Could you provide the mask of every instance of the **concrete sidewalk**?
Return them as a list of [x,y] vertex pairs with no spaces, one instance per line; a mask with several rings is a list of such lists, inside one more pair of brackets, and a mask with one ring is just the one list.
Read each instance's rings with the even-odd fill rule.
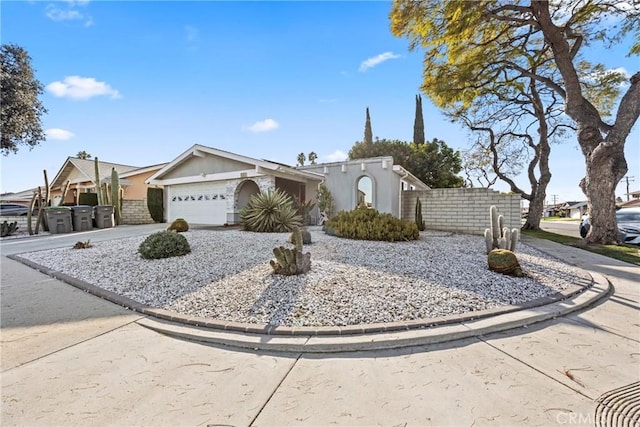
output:
[[[640,268],[597,255],[541,240],[531,240],[539,248],[596,275],[604,275],[613,285],[615,293],[590,309],[528,327],[445,343],[416,346],[404,349],[324,354],[298,352],[236,351],[213,344],[204,344],[175,339],[152,331],[137,324],[145,318],[2,257],[2,331],[2,425],[310,425],[594,425],[595,414],[617,414],[596,401],[601,394],[640,381]],[[625,400],[614,392],[606,405],[640,409],[639,398]]]

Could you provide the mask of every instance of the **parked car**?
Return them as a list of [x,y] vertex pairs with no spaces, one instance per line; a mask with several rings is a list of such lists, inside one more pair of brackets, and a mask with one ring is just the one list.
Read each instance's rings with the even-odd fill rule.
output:
[[29,208],[24,205],[12,203],[2,203],[0,206],[0,216],[20,216],[27,215]]
[[580,235],[583,238],[585,238],[590,228],[590,222],[589,215],[590,214],[586,213],[582,216],[579,227]]
[[[621,243],[628,244],[640,244],[640,208],[625,208],[617,211],[616,213],[616,217],[619,233],[619,239]],[[589,214],[584,214],[581,220],[579,228],[581,237],[585,239],[590,227],[590,223]]]
[[630,244],[640,244],[640,207],[634,208],[624,208],[617,211],[616,215],[618,226],[620,233],[620,239],[621,243]]

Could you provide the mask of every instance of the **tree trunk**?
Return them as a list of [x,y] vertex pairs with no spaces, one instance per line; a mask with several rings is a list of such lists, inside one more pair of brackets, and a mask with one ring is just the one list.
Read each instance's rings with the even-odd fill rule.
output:
[[[540,187],[536,192],[532,194],[532,197],[529,202],[529,212],[525,223],[522,228],[526,230],[540,230],[540,223],[544,210],[544,202],[546,195],[546,191]],[[545,187],[546,190],[546,184]]]
[[[626,173],[628,169],[624,154],[624,145],[619,143],[600,142],[590,155],[586,156],[586,177],[581,180],[580,187],[587,196],[591,227],[586,238],[587,243],[608,244],[615,244],[619,242],[619,235],[615,213],[615,190],[618,183]],[[600,136],[599,132],[580,132],[579,139],[588,138],[590,134]]]

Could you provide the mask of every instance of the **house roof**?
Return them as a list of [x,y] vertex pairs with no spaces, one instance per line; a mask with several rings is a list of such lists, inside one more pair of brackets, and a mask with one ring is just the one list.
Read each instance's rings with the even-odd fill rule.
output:
[[295,168],[274,162],[261,160],[198,144],[195,144],[171,162],[167,164],[146,180],[146,183],[158,184],[162,184],[163,177],[176,168],[193,157],[202,157],[207,154],[241,162],[255,166],[256,170],[266,174],[270,172],[300,177],[319,181],[323,179],[323,175],[312,172],[298,170]]
[[[77,169],[80,173],[80,177],[73,180],[69,183],[74,184],[88,181],[94,183],[95,179],[95,168],[93,159],[82,159],[74,157],[68,157],[56,176],[53,180],[50,185],[52,189],[62,187],[65,183],[65,177],[73,171],[73,169]],[[112,168],[115,168],[119,175],[139,169],[139,166],[134,166],[98,161],[99,174],[101,179],[109,177],[110,179]]]
[[564,209],[579,209],[583,207],[587,206],[587,201],[570,201],[572,202],[567,202],[561,207]]

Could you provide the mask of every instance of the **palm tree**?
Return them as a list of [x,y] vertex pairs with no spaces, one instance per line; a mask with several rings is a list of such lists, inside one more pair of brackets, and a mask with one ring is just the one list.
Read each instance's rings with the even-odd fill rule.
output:
[[308,159],[313,166],[314,164],[315,166],[317,157],[318,157],[316,153],[312,151],[308,155]]
[[92,155],[83,150],[77,153],[76,157],[80,159],[88,159],[92,158]]
[[299,153],[297,157],[297,161],[299,166],[304,166],[304,165],[306,158],[305,154],[301,152],[302,153]]

